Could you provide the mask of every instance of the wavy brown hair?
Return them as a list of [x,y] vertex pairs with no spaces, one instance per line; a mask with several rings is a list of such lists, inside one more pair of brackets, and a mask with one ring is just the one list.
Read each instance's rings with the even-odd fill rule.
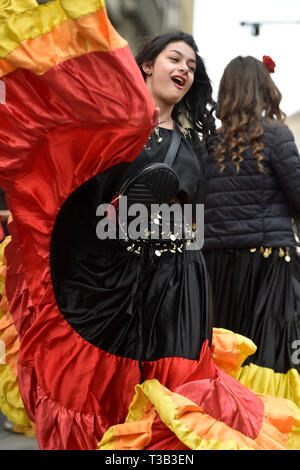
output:
[[286,116],[279,107],[282,95],[273,81],[265,64],[251,56],[244,57],[238,56],[229,63],[225,69],[221,79],[218,94],[218,108],[216,116],[221,122],[219,133],[220,140],[217,149],[218,161],[223,172],[225,165],[225,154],[228,150],[238,173],[243,159],[242,153],[247,147],[251,147],[260,171],[264,172],[262,162],[263,157],[261,152],[264,146],[262,140],[263,131],[262,120],[275,121],[284,121]]

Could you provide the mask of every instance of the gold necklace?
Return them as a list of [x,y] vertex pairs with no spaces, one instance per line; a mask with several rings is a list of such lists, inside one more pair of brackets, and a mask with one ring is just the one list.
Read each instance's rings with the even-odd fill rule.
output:
[[159,143],[163,140],[161,136],[160,137],[159,129],[157,126],[155,129],[156,139],[156,141]]
[[156,141],[159,143],[162,142],[163,138],[160,135],[158,126],[161,124],[164,123],[171,121],[173,121],[173,118],[168,118],[170,119],[160,121],[159,120],[158,125],[155,129],[155,133],[157,138],[156,137]]

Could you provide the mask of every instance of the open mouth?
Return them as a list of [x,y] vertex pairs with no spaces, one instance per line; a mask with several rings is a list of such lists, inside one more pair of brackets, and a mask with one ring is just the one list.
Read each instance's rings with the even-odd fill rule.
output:
[[172,80],[178,87],[182,88],[185,84],[186,81],[183,77],[179,76],[174,76],[173,78],[172,76]]

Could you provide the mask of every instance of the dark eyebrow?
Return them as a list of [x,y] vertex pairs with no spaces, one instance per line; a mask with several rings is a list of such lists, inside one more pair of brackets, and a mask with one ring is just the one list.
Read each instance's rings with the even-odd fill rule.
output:
[[[184,56],[180,51],[172,49],[172,50],[169,51],[171,52],[175,52],[181,56],[182,57]],[[196,60],[195,60],[191,58],[186,61],[191,62],[192,62],[196,64]]]

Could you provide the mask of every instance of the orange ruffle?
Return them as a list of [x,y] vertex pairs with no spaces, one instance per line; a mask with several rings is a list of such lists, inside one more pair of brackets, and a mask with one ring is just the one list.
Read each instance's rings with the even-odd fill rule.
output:
[[[154,379],[135,386],[136,393],[130,407],[128,415],[125,423],[111,427],[104,435],[98,446],[98,450],[300,450],[300,412],[290,401],[258,395],[264,407],[264,415],[260,430],[255,438],[250,437],[208,414],[198,405],[187,397],[169,390]],[[207,387],[207,396],[211,393]],[[192,390],[194,384],[190,384]]]

